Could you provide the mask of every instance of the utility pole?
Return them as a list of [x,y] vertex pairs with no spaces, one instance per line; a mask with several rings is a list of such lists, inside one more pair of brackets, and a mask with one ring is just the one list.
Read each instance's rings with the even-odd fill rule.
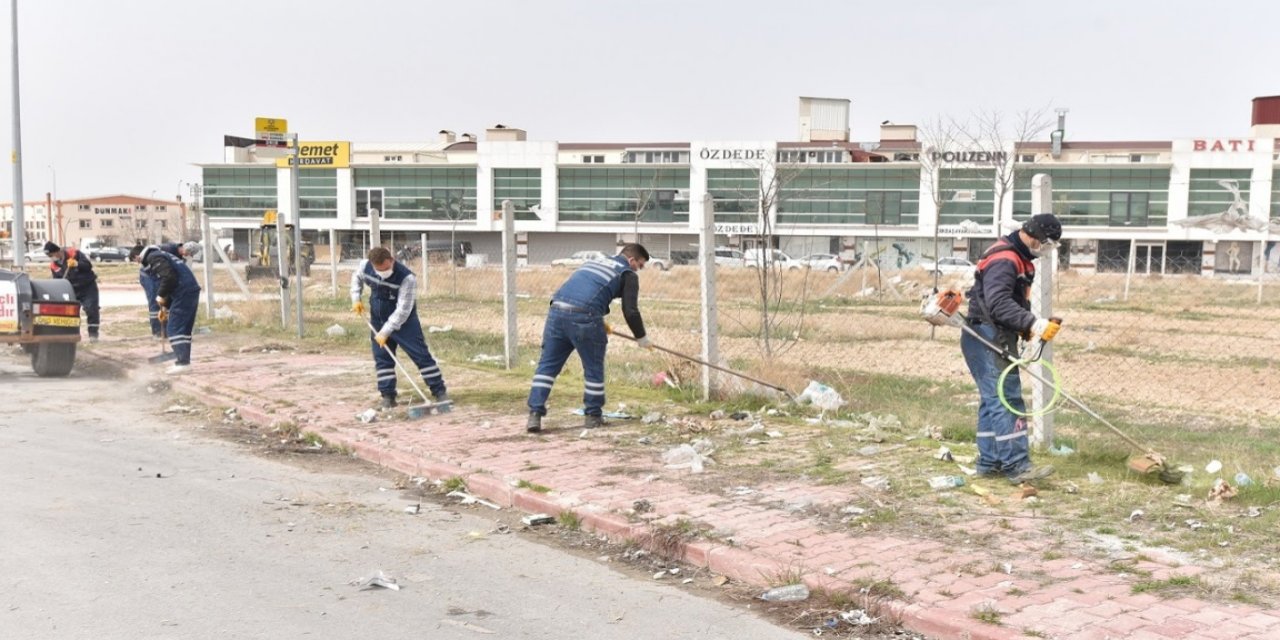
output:
[[25,264],[26,245],[24,200],[22,174],[21,126],[20,114],[18,20],[17,0],[11,0],[12,62],[12,125],[13,147],[10,160],[14,163],[13,178],[13,220],[12,239],[14,255],[14,267],[21,271]]
[[298,338],[304,337],[303,282],[303,263],[301,233],[302,220],[300,209],[299,182],[300,159],[299,136],[295,133],[293,137],[290,178],[291,182],[291,206],[294,222],[294,231],[293,235],[295,278],[296,313]]

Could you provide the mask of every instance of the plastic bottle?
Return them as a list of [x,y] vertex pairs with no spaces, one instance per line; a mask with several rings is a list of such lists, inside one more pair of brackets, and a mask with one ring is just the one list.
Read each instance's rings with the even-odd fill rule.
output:
[[773,602],[794,602],[806,600],[810,597],[810,592],[808,588],[804,583],[781,586],[771,589],[760,596],[762,600]]
[[929,483],[930,487],[935,490],[942,490],[952,488],[961,487],[965,485],[965,479],[961,476],[946,475],[942,476],[937,476],[930,478]]

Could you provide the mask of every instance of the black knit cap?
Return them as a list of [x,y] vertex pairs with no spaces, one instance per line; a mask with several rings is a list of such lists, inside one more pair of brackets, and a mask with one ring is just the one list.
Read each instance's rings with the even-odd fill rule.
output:
[[1062,237],[1062,226],[1058,218],[1050,213],[1035,214],[1023,224],[1022,230],[1035,239],[1042,242],[1047,240],[1057,242]]
[[52,242],[48,240],[45,244],[43,248],[44,252],[48,255],[57,252],[61,250],[59,246]]

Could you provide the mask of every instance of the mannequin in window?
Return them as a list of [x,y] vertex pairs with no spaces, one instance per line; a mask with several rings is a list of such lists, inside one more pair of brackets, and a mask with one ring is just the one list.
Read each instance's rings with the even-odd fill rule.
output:
[[1229,272],[1235,273],[1240,271],[1241,263],[1239,256],[1240,252],[1240,248],[1237,242],[1232,242],[1227,249],[1227,253],[1229,265]]

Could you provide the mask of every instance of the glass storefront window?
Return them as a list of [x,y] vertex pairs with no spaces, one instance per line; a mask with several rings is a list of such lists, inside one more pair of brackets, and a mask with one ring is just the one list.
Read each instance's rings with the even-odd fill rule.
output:
[[558,207],[560,220],[634,223],[638,217],[641,223],[684,223],[688,221],[688,199],[689,179],[688,166],[646,168],[632,167],[623,168],[613,167],[562,167],[558,169]]
[[422,168],[397,168],[353,168],[356,190],[382,190],[383,219],[476,220],[476,167]]
[[501,214],[503,200],[512,200],[516,220],[539,220],[539,216],[531,210],[531,207],[539,206],[541,202],[541,169],[533,168],[510,169],[506,168],[494,168],[493,173],[493,211],[496,216]]
[[872,224],[915,225],[918,219],[920,171],[918,167],[809,168],[801,167],[796,175],[787,182],[778,199],[778,224]]
[[210,217],[242,217],[260,219],[267,210],[274,210],[278,208],[276,177],[276,169],[271,167],[237,168],[207,167],[203,169],[203,209]]
[[[1015,182],[1014,201],[1014,219],[1022,220],[1037,212],[1031,212],[1030,185],[1033,175],[1041,173],[1049,175],[1053,181],[1053,213],[1061,219],[1064,225],[1105,227],[1113,225],[1112,193],[1146,194],[1146,216],[1143,222],[1134,221],[1131,226],[1164,227],[1167,221],[1170,172],[1168,168],[1101,167],[1055,168],[1030,166],[1021,169]],[[1126,220],[1130,215],[1126,207]]]

